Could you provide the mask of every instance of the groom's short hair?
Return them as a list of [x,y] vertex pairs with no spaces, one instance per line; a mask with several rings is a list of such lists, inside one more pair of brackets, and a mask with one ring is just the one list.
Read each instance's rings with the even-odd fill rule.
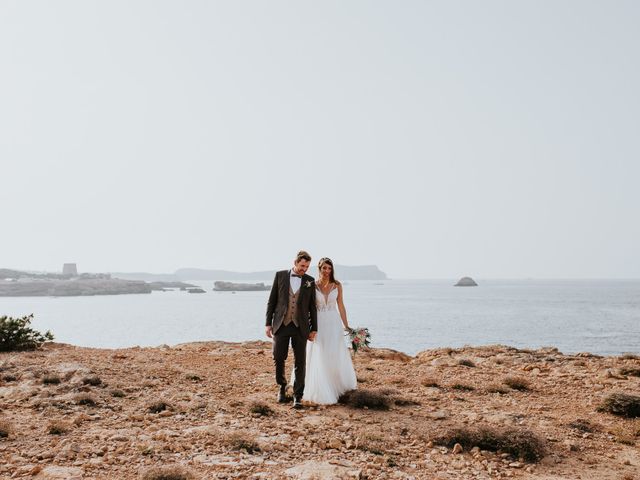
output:
[[299,261],[304,260],[308,261],[309,262],[311,261],[311,257],[309,253],[303,250],[302,250],[297,253],[295,263],[297,264]]

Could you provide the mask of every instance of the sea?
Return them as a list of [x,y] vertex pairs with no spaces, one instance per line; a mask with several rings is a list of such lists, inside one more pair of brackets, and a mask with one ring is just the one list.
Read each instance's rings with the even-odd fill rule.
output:
[[[382,281],[344,281],[344,300],[351,326],[369,328],[373,347],[389,348],[413,355],[425,349],[500,344],[521,348],[557,347],[563,353],[588,352],[601,355],[640,354],[640,280],[478,280],[478,287],[454,287],[454,280],[386,280]],[[56,341],[81,346],[107,348],[172,345],[188,342],[219,340],[233,342],[265,340],[264,323],[268,292],[214,292],[213,282],[192,281],[207,291],[199,295],[177,290],[132,295],[70,297],[22,297],[0,298],[0,315],[19,316],[34,313],[33,327],[42,331],[51,329]]]

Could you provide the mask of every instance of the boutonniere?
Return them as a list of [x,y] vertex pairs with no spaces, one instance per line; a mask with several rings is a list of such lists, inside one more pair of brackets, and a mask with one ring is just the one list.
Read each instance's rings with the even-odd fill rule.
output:
[[308,289],[309,288],[312,286],[313,282],[309,280],[307,281],[306,281],[305,285]]

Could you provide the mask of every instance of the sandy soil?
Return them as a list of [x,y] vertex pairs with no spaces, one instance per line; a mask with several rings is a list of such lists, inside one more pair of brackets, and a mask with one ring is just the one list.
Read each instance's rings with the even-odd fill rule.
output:
[[[360,389],[385,389],[397,401],[388,412],[339,405],[324,407],[308,405],[301,412],[277,403],[269,342],[234,343],[208,342],[167,347],[108,350],[49,344],[39,351],[0,354],[0,436],[6,430],[10,436],[0,439],[0,478],[75,479],[283,478],[452,479],[534,478],[539,479],[640,479],[640,452],[637,445],[640,428],[639,421],[596,412],[603,398],[614,391],[640,395],[640,377],[620,375],[620,367],[640,367],[640,360],[634,358],[598,357],[587,354],[568,356],[551,349],[524,351],[501,346],[477,348],[429,350],[412,357],[385,349],[358,353],[355,360]],[[535,464],[498,452],[468,450],[458,453],[433,443],[439,437],[459,426],[486,426],[530,430],[544,442],[547,454]],[[502,383],[507,376],[517,376],[529,382],[529,390],[513,390]],[[155,474],[153,468],[181,467],[172,476]],[[261,416],[265,405],[272,410]]]

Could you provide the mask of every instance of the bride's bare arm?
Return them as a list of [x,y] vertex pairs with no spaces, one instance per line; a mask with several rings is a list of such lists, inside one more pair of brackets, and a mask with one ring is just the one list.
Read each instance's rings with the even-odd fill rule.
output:
[[337,285],[338,290],[337,303],[339,312],[345,329],[349,329],[349,325],[348,323],[346,309],[344,305],[343,298],[342,283]]

